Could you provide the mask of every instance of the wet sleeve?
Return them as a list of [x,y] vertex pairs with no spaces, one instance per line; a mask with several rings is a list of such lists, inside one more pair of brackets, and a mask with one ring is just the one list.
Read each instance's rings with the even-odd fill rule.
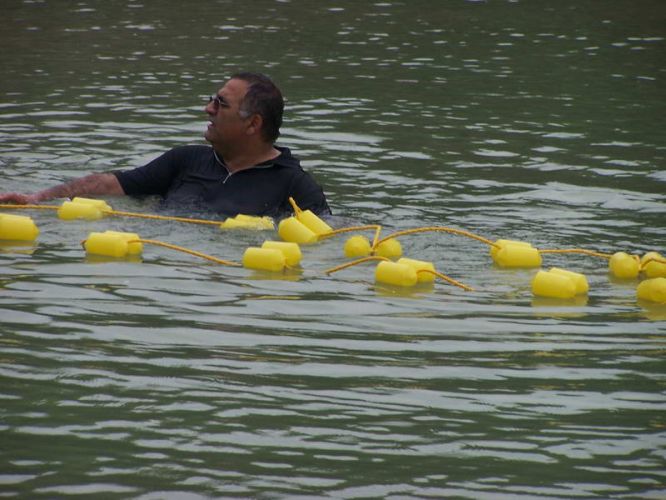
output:
[[291,185],[289,196],[293,197],[299,207],[304,210],[310,210],[317,215],[330,215],[331,211],[328,204],[322,188],[317,183],[309,173],[303,171],[302,175],[298,176],[294,183]]
[[163,154],[146,165],[130,170],[119,171],[113,172],[124,191],[126,195],[158,195],[165,196],[169,188],[179,172],[179,167],[181,163],[179,160],[179,154],[177,149],[173,149]]

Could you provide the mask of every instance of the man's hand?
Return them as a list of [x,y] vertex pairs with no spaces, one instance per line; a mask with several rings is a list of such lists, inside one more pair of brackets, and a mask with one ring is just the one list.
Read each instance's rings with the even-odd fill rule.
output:
[[24,205],[35,204],[40,200],[36,194],[24,194],[20,193],[12,192],[9,193],[0,193],[0,203],[5,204],[17,204]]

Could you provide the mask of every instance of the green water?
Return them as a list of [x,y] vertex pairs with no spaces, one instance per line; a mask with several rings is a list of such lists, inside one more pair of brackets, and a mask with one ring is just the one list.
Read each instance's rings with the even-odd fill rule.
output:
[[[303,249],[302,270],[282,276],[224,267],[160,247],[146,247],[141,262],[87,260],[79,244],[90,231],[125,230],[235,261],[246,248],[277,236],[272,232],[221,232],[212,227],[123,218],[63,223],[50,211],[30,211],[41,232],[36,246],[0,249],[0,496],[32,498],[314,498],[661,498],[666,496],[665,365],[666,306],[636,301],[636,281],[609,278],[604,260],[580,255],[545,256],[544,263],[585,273],[591,286],[588,296],[560,303],[533,298],[529,286],[535,271],[494,268],[483,243],[438,232],[400,238],[406,256],[434,262],[439,270],[475,288],[469,293],[441,282],[404,291],[376,284],[369,264],[327,275],[322,271],[344,262],[342,236]],[[434,225],[466,229],[491,239],[525,239],[540,248],[583,248],[604,252],[666,252],[666,131],[666,4],[660,0],[585,2],[508,1],[310,2],[302,1],[110,2],[8,1],[3,6],[0,96],[0,191],[41,189],[87,172],[138,166],[177,144],[203,143],[205,98],[238,69],[262,70],[278,81],[288,101],[281,143],[291,147],[324,187],[333,211],[332,226],[381,223],[385,232]],[[116,210],[156,213],[157,200],[108,199]]]

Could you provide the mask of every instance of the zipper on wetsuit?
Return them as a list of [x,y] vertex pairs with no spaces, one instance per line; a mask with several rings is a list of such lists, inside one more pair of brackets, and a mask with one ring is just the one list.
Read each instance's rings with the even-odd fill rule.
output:
[[221,166],[225,169],[227,173],[226,177],[222,180],[222,184],[226,184],[227,180],[231,177],[232,173],[228,169],[224,163],[217,155],[216,151],[213,149],[214,158],[218,163]]
[[[222,184],[226,184],[227,180],[232,176],[234,172],[230,172],[226,166],[223,161],[221,161],[217,154],[215,150],[213,150],[214,156],[219,165],[221,165],[227,172],[227,176],[222,180]],[[254,169],[267,168],[271,168],[275,164],[271,163],[257,165],[244,170]]]

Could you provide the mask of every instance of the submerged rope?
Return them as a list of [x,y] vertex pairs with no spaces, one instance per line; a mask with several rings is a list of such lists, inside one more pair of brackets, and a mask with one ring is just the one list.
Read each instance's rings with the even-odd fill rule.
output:
[[135,240],[129,240],[127,244],[134,243],[150,244],[163,247],[189,254],[195,256],[223,265],[234,267],[241,267],[241,264],[221,259],[196,251],[175,245],[156,240],[144,239],[137,239]]
[[428,269],[422,269],[417,271],[417,273],[425,273],[432,274],[449,283],[453,285],[461,288],[467,291],[474,291],[473,288],[455,280],[442,273]]
[[542,254],[556,254],[575,253],[593,256],[609,260],[612,256],[612,254],[601,253],[583,249],[548,249],[546,250],[537,250]]

